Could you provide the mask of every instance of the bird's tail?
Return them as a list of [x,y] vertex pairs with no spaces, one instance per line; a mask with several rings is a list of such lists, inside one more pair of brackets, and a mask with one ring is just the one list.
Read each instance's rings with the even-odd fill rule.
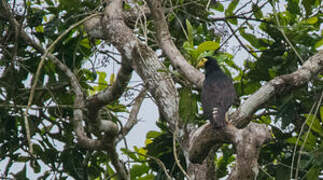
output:
[[213,116],[211,123],[213,127],[213,128],[217,129],[222,128],[225,126],[226,126],[225,113],[227,113],[223,110],[224,108],[215,107],[212,112]]

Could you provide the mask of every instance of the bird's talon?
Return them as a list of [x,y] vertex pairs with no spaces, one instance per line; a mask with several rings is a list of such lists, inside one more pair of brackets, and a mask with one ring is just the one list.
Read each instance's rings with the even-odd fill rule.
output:
[[213,113],[213,119],[217,119],[219,111],[218,112],[218,108],[213,108],[212,115]]

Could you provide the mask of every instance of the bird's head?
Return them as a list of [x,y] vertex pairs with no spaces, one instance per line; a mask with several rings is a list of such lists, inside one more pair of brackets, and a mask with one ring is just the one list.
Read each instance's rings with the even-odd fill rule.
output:
[[202,58],[198,64],[197,67],[202,68],[200,67],[205,67],[206,74],[207,73],[213,71],[221,70],[219,65],[218,64],[216,59],[212,57],[208,56],[203,58]]

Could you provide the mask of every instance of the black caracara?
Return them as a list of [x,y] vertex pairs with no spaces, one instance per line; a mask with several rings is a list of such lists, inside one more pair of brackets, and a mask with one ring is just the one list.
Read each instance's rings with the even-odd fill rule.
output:
[[209,120],[214,128],[223,128],[226,124],[226,113],[230,107],[234,102],[236,98],[236,92],[233,85],[232,79],[224,74],[217,62],[217,60],[211,57],[207,57],[202,59],[198,66],[205,66],[205,78],[202,89],[201,97],[201,101],[204,114],[205,118]]

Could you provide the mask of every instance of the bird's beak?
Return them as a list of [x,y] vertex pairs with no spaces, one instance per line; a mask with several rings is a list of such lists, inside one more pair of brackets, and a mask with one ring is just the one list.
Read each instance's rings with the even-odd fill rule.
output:
[[201,68],[204,67],[205,64],[207,60],[206,58],[201,58],[198,64],[197,63],[197,68]]

